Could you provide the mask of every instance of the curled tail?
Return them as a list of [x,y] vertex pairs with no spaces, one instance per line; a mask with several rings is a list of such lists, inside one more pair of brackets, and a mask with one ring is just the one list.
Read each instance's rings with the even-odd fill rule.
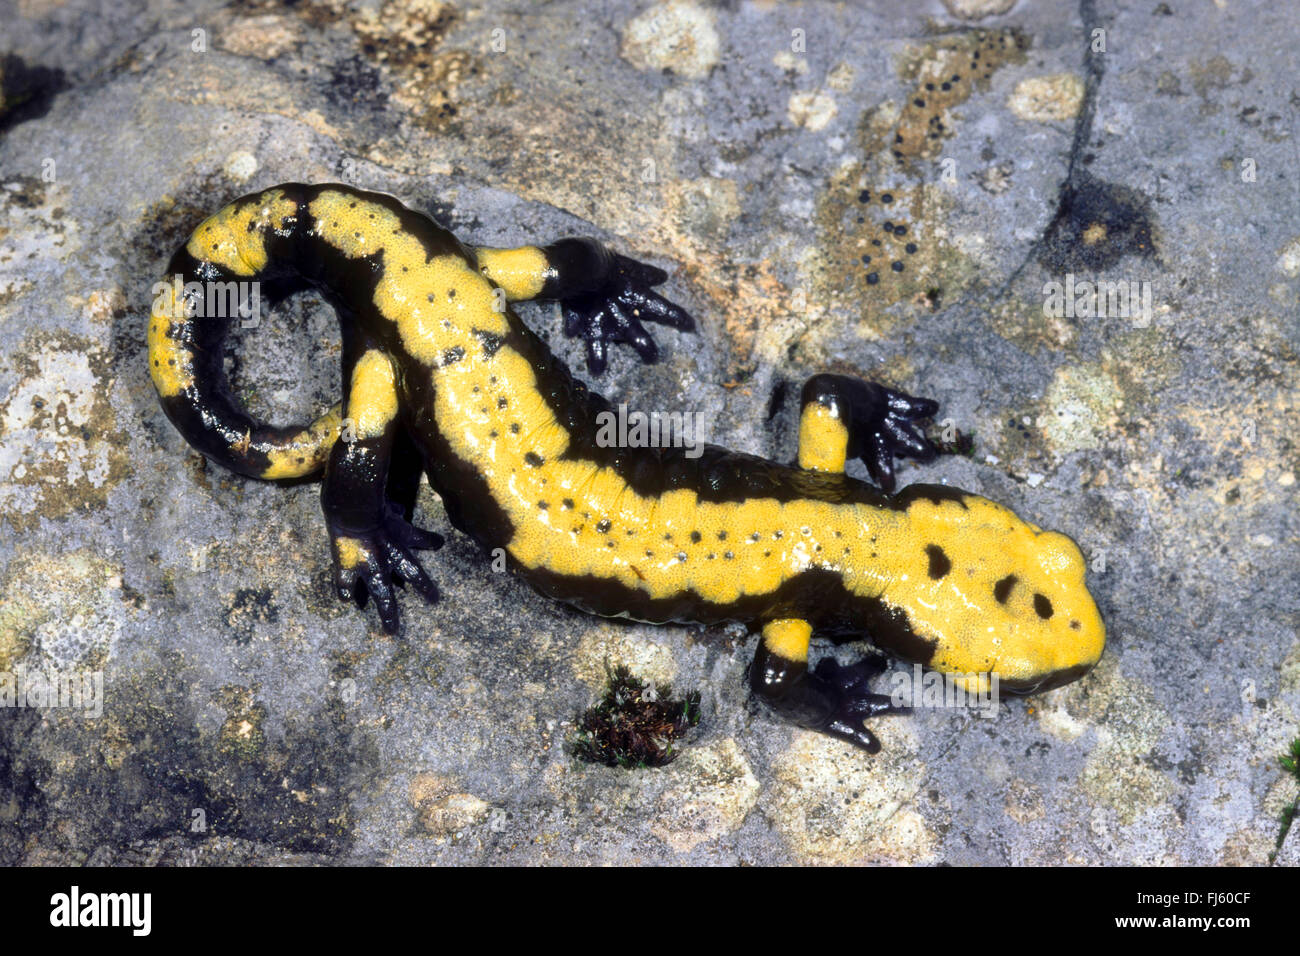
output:
[[321,470],[341,429],[341,406],[337,404],[310,424],[276,427],[253,418],[230,392],[223,365],[223,344],[231,323],[251,316],[250,303],[260,303],[261,284],[289,282],[291,286],[313,278],[299,273],[297,251],[308,229],[304,206],[310,187],[289,183],[234,201],[201,224],[171,259],[166,280],[156,284],[148,330],[149,370],[166,414],[190,444],[220,464],[236,472],[269,480],[307,477]]

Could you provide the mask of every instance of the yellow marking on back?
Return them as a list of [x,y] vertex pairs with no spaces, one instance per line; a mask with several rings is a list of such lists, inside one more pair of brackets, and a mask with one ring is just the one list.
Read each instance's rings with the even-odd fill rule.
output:
[[787,660],[802,662],[807,660],[812,631],[811,625],[806,620],[790,618],[771,621],[764,626],[762,634],[765,647],[771,652]]
[[333,445],[340,435],[342,420],[341,404],[336,404],[285,444],[268,451],[269,466],[262,472],[261,477],[268,480],[299,478],[313,473],[325,465]]
[[850,433],[836,411],[814,400],[805,405],[801,413],[798,446],[798,460],[801,468],[827,472],[844,473]]
[[178,303],[173,283],[168,282],[152,306],[147,335],[148,361],[152,380],[158,393],[164,397],[171,397],[194,385],[193,353],[172,335],[176,322],[185,322],[185,307],[183,299]]
[[689,589],[714,602],[729,603],[744,595],[770,593],[791,575],[812,567],[840,568],[846,549],[865,548],[865,535],[878,524],[897,519],[885,509],[866,523],[849,509],[822,502],[754,499],[738,503],[702,503],[695,491],[680,488],[659,496],[639,496],[615,471],[584,460],[556,460],[568,449],[570,437],[542,396],[531,365],[520,353],[504,345],[490,358],[477,349],[460,362],[433,370],[437,422],[454,452],[480,470],[495,501],[505,510],[517,531],[506,548],[520,565],[571,575],[591,574],[638,588],[655,598],[671,597]]
[[210,262],[237,276],[252,276],[264,270],[268,259],[264,238],[265,229],[284,229],[288,220],[298,213],[297,203],[285,197],[281,190],[276,189],[260,194],[254,200],[229,204],[200,224],[191,237],[185,249],[197,260]]
[[353,371],[348,407],[348,415],[354,422],[356,438],[368,439],[381,437],[387,427],[397,415],[398,406],[395,373],[392,363],[384,353],[374,348],[365,352],[357,362]]
[[544,252],[534,245],[510,249],[478,248],[475,253],[479,269],[505,292],[509,301],[531,300],[541,293],[547,279],[553,272]]
[[505,315],[494,307],[496,301],[491,284],[461,256],[441,254],[426,262],[426,249],[417,237],[402,228],[399,217],[387,207],[328,189],[309,205],[319,236],[351,259],[382,253],[384,269],[375,291],[374,303],[379,312],[397,325],[403,345],[412,356],[427,366],[439,366],[453,350],[482,350],[474,329],[501,336],[509,330]]

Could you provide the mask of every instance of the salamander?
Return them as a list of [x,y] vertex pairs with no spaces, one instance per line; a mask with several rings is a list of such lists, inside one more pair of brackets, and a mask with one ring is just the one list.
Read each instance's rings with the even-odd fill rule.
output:
[[[611,345],[626,344],[648,363],[658,350],[643,321],[690,332],[693,317],[654,291],[668,274],[583,237],[511,249],[473,247],[391,196],[345,186],[288,183],[237,199],[200,224],[170,261],[167,281],[157,286],[148,328],[149,368],[163,409],[186,440],[210,459],[239,474],[276,481],[322,476],[321,501],[332,549],[334,586],[343,600],[372,599],[385,630],[401,627],[394,585],[402,583],[432,602],[439,596],[417,553],[441,545],[441,536],[417,528],[385,487],[397,440],[411,441],[452,526],[497,555],[541,593],[594,614],[657,623],[739,621],[760,635],[747,678],[754,695],[795,721],[875,752],[880,746],[865,720],[900,708],[869,685],[882,668],[879,653],[845,666],[828,656],[809,667],[810,639],[856,637],[951,677],[970,691],[989,687],[1026,695],[1059,686],[1088,673],[1103,652],[1106,628],[1085,582],[1085,561],[1066,535],[1040,529],[994,501],[947,486],[915,483],[895,493],[895,457],[929,461],[936,454],[921,428],[938,403],[849,376],[818,373],[801,390],[797,463],[786,464],[717,447],[614,447],[598,438],[597,419],[612,405],[572,375],[509,305],[528,300],[559,300],[566,334],[585,338],[589,372],[603,371]],[[314,287],[334,306],[341,324],[344,397],[310,424],[276,428],[253,418],[230,393],[223,366],[223,342],[235,315],[211,289],[238,290],[253,282],[279,296]],[[875,485],[846,475],[846,462],[862,458]]]

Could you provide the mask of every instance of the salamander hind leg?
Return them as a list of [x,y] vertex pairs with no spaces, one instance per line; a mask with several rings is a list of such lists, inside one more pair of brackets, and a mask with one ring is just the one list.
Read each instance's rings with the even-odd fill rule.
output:
[[808,380],[802,391],[799,445],[799,464],[801,468],[842,474],[848,458],[862,458],[872,477],[883,490],[891,493],[895,486],[894,457],[911,457],[921,461],[931,461],[938,453],[921,432],[917,421],[934,416],[939,404],[929,399],[914,397],[878,384],[842,375],[820,374]]
[[907,712],[907,708],[894,703],[890,697],[870,692],[870,680],[884,670],[884,656],[874,655],[850,666],[843,666],[831,658],[822,659],[812,673],[808,671],[807,654],[812,632],[811,625],[802,619],[780,619],[766,623],[750,671],[750,686],[755,695],[784,717],[804,727],[822,732],[854,744],[871,753],[879,752],[880,742],[864,723],[869,718],[883,714]]
[[544,247],[474,250],[481,270],[514,301],[529,299],[552,299],[560,301],[565,315],[564,332],[569,337],[583,336],[587,343],[588,369],[598,375],[607,367],[609,344],[630,344],[646,364],[658,360],[658,346],[641,322],[648,321],[687,331],[695,329],[692,316],[651,289],[669,278],[661,269],[612,252],[599,241],[583,238],[566,238]]
[[373,599],[386,632],[396,633],[401,626],[393,584],[404,581],[431,603],[438,599],[438,590],[413,552],[441,547],[442,536],[416,528],[405,519],[401,505],[386,498],[389,467],[398,424],[395,373],[390,359],[380,350],[370,348],[349,364],[350,389],[346,402],[342,435],[331,451],[322,490],[322,504],[332,544],[335,588],[342,599],[360,601],[366,593]]

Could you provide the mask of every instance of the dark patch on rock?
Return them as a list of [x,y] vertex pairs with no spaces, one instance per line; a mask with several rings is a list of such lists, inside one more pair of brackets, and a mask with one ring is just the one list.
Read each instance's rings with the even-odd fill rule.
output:
[[[286,715],[283,733],[268,733],[257,750],[225,746],[222,733],[200,729],[193,674],[172,654],[163,664],[105,691],[109,703],[101,720],[64,714],[18,736],[25,752],[56,756],[69,766],[54,779],[48,769],[16,761],[8,743],[0,743],[0,796],[16,808],[23,832],[42,833],[39,852],[65,860],[84,859],[102,849],[176,837],[197,845],[219,837],[240,839],[297,853],[345,854],[352,842],[354,796],[375,771],[378,759],[373,741],[354,726],[340,699],[327,700],[319,711]],[[17,854],[34,850],[0,835],[0,862],[11,863]],[[48,815],[78,821],[74,828],[44,827],[41,821]],[[15,716],[0,714],[14,728]]]
[[1127,187],[1106,182],[1085,173],[1078,173],[1062,187],[1057,213],[1047,228],[1039,257],[1042,267],[1054,273],[1107,269],[1128,255],[1150,257],[1154,251],[1150,202],[1146,197]]
[[782,410],[786,400],[789,387],[789,381],[783,377],[778,377],[770,394],[766,412],[766,421],[771,422]]
[[279,620],[279,611],[273,600],[272,591],[268,588],[241,588],[235,591],[233,600],[224,615],[224,621],[231,631],[234,642],[241,645],[248,644],[252,639],[258,624],[273,624]]
[[41,751],[29,745],[42,718],[37,710],[14,708],[0,708],[0,821],[0,866],[11,867],[21,864],[29,840],[47,829],[47,801],[43,787],[53,778],[52,768],[39,755]]
[[382,113],[387,107],[388,97],[379,71],[362,57],[355,56],[337,63],[329,83],[322,91],[328,99],[341,108],[350,110],[365,109],[375,113]]
[[58,93],[68,86],[66,76],[62,69],[28,65],[22,58],[11,54],[0,55],[0,135],[21,123],[44,116]]

